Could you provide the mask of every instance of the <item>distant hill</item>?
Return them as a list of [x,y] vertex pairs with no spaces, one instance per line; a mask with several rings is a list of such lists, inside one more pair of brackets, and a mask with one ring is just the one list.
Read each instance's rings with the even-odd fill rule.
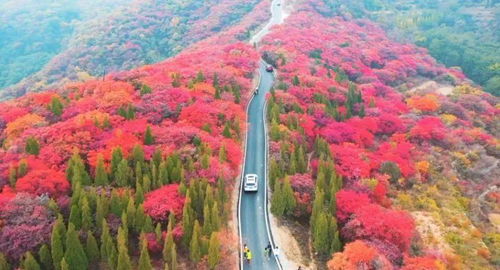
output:
[[[257,0],[164,1],[158,0],[133,1],[130,5],[115,5],[98,12],[89,12],[93,6],[83,9],[75,4],[66,6],[53,4],[39,10],[34,3],[23,11],[25,15],[24,20],[17,17],[14,10],[5,21],[16,21],[19,29],[5,27],[1,31],[11,38],[0,42],[8,46],[1,49],[0,55],[12,55],[11,59],[4,60],[10,63],[0,77],[3,81],[0,87],[18,83],[0,91],[0,99],[19,96],[26,92],[41,91],[60,86],[67,82],[85,80],[95,76],[99,77],[110,72],[129,69],[142,65],[158,62],[168,57],[175,55],[188,45],[217,33],[237,23],[261,1]],[[248,38],[248,33],[259,24],[258,20],[239,36],[240,41]],[[41,32],[36,21],[37,16],[42,17],[47,29]],[[24,39],[15,36],[15,32],[27,33]],[[19,48],[18,53],[11,54],[21,44],[28,49]],[[55,10],[55,15],[49,12]],[[44,40],[47,44],[39,42]]]

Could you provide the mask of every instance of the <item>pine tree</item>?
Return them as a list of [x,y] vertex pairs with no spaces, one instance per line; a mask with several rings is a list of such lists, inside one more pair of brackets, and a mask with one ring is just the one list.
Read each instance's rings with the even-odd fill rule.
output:
[[120,245],[118,248],[119,251],[117,265],[116,270],[132,270],[132,266],[128,252],[128,250],[126,246]]
[[158,174],[159,172],[158,178],[159,176],[159,183],[160,181],[161,185],[165,185],[170,183],[168,171],[166,162],[164,161],[165,162],[161,162],[159,167],[158,168]]
[[135,231],[138,232],[142,231],[144,223],[145,223],[146,217],[143,206],[143,204],[139,204],[135,212],[135,216],[134,221],[135,219],[134,225]]
[[190,257],[191,261],[196,262],[198,262],[201,258],[202,254],[201,253],[201,245],[200,241],[201,229],[198,220],[196,220],[194,224],[193,231],[191,238],[190,245],[189,244]]
[[143,178],[143,169],[141,164],[140,163],[136,163],[135,168],[135,180],[136,186],[138,183],[142,184]]
[[17,171],[15,167],[16,166],[11,165],[9,168],[9,182],[10,186],[14,188],[16,184],[17,180]]
[[29,137],[26,142],[26,145],[25,150],[28,154],[32,154],[33,155],[38,156],[40,149],[40,145],[37,139],[33,137]]
[[216,233],[214,231],[211,235],[209,244],[208,259],[209,268],[211,269],[215,269],[215,268],[218,264],[220,260],[220,244]]
[[226,121],[224,126],[223,135],[226,138],[231,138],[232,136],[229,123],[230,122]]
[[70,213],[69,222],[71,224],[72,224],[78,229],[81,227],[82,223],[82,217],[81,208],[75,204],[71,207]]
[[80,206],[81,204],[81,226],[84,230],[88,230],[92,228],[93,222],[92,213],[89,205],[88,200],[86,196],[85,196],[79,201],[81,201]]
[[85,252],[81,243],[79,239],[78,234],[75,230],[75,226],[70,223],[68,229],[66,236],[66,249],[64,257],[69,265],[76,270],[84,270],[88,269],[88,261]]
[[91,231],[87,231],[86,247],[85,249],[87,258],[88,258],[89,263],[93,263],[98,261],[99,259],[99,251],[98,247],[97,242]]
[[292,214],[296,207],[296,201],[293,190],[291,186],[290,181],[288,177],[286,177],[283,184],[281,192],[282,192],[282,199],[284,203],[284,213],[288,215]]
[[169,231],[168,229],[166,237],[165,239],[163,248],[162,252],[163,258],[165,262],[170,264],[172,261],[172,250],[176,248],[176,245],[173,238],[173,234],[170,227],[169,226]]
[[146,238],[142,238],[141,245],[141,250],[138,265],[138,270],[151,270],[153,269],[150,258],[149,253],[147,247],[147,243],[145,239]]
[[75,151],[72,156],[68,162],[68,167],[67,165],[66,173],[67,179],[71,180],[72,185],[76,185],[74,184],[79,183],[82,185],[87,185],[91,184],[90,177],[86,171],[85,165],[79,154]]
[[63,241],[63,239],[61,233],[66,231],[62,222],[62,218],[60,215],[61,219],[58,218],[55,223],[52,230],[51,239],[51,253],[54,269],[60,269],[60,263],[64,256]]
[[149,233],[153,232],[154,231],[153,222],[150,216],[146,215],[144,224],[142,229],[143,229],[144,232]]
[[[10,270],[11,268],[11,267],[6,258],[4,254],[0,252],[0,270]],[[50,267],[49,269],[51,269]]]
[[155,139],[154,137],[150,126],[147,126],[147,128],[145,132],[144,139],[144,144],[147,145],[153,145],[155,141]]
[[[45,244],[41,246],[41,247],[39,250],[38,255],[42,268],[45,269],[49,270],[52,269],[53,264],[52,261],[51,253],[49,247]],[[1,267],[0,265],[0,269],[2,269]]]
[[23,270],[39,270],[41,269],[40,266],[36,260],[31,253],[32,252],[26,252],[23,262],[22,261]]
[[58,97],[54,96],[52,99],[49,107],[53,114],[57,116],[61,116],[63,112],[63,105]]
[[99,186],[105,186],[109,184],[108,178],[108,174],[107,174],[104,162],[104,159],[102,154],[98,154],[97,159],[97,163],[95,171],[95,184]]
[[101,228],[102,227],[102,223],[106,216],[107,216],[108,210],[107,197],[101,195],[101,196],[98,197],[96,203],[96,226],[97,228]]
[[272,193],[271,206],[271,211],[274,215],[278,216],[282,216],[284,214],[285,208],[285,204],[283,198],[281,185],[280,181],[276,181],[273,194]]
[[192,202],[189,193],[188,193],[186,197],[185,203],[183,208],[183,212],[182,223],[184,235],[183,236],[183,242],[185,246],[188,246],[191,240],[191,238],[194,222],[194,212],[192,208]]
[[121,148],[119,147],[115,147],[112,152],[111,165],[111,175],[113,175],[113,177],[117,170],[119,165],[123,158],[123,153]]
[[310,220],[310,225],[312,234],[314,234],[317,219],[324,209],[324,195],[323,191],[319,188],[317,187],[315,191],[315,195],[313,203],[311,215]]
[[70,270],[70,267],[64,258],[63,258],[60,264],[60,269],[63,270]]
[[129,185],[130,175],[131,177],[130,168],[128,165],[128,162],[124,159],[122,159],[119,164],[117,168],[117,170],[115,174],[115,180],[116,184],[120,187],[124,187]]
[[203,234],[203,235],[207,236],[211,234],[213,230],[212,227],[212,222],[211,217],[212,219],[211,213],[211,209],[209,205],[205,203],[203,213],[204,221],[202,230]]
[[171,265],[170,263],[171,267],[169,268],[174,269],[178,269],[177,256],[177,251],[175,247],[175,245],[173,249],[172,248],[171,261]]
[[197,74],[195,80],[195,82],[205,82],[205,77],[202,71],[200,70]]
[[107,259],[109,255],[108,244],[111,240],[112,241],[110,234],[109,227],[106,220],[103,220],[101,229],[100,244],[100,256],[103,260]]
[[221,92],[220,87],[216,86],[215,89],[214,98],[217,99],[221,99]]
[[162,237],[162,233],[161,224],[159,223],[157,223],[155,227],[155,233],[157,242],[161,242]]
[[136,209],[135,203],[133,198],[130,198],[130,199],[127,206],[126,211],[127,216],[128,220],[128,226],[130,229],[135,228]]
[[297,75],[295,75],[292,80],[292,83],[294,86],[298,86],[300,83],[299,79]]
[[329,244],[331,240],[331,239],[328,238],[329,232],[329,224],[327,214],[322,212],[322,214],[321,212],[316,220],[316,222],[315,229],[313,233],[313,245],[316,251],[317,252],[323,255],[327,255],[330,250],[330,246]]
[[300,173],[305,173],[307,169],[307,161],[303,146],[302,145],[298,147],[297,154],[297,171]]
[[221,225],[221,221],[219,207],[217,202],[215,202],[212,207],[211,212],[211,219],[212,231],[217,231],[220,229]]

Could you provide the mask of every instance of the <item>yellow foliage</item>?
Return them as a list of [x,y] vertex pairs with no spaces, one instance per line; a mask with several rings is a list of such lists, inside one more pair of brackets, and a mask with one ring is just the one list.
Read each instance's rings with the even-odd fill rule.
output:
[[447,125],[450,125],[454,123],[457,119],[458,118],[454,115],[450,114],[443,114],[442,113],[441,118]]
[[416,167],[418,171],[422,174],[426,175],[429,172],[430,164],[428,161],[420,161],[416,163]]
[[439,104],[437,96],[434,94],[428,94],[424,96],[415,96],[407,100],[408,105],[414,109],[419,111],[426,112],[431,112],[435,111],[439,108],[440,104]]
[[469,94],[476,95],[480,95],[484,92],[480,90],[480,89],[472,87],[471,85],[467,84],[463,84],[454,88],[453,93],[453,94],[458,95]]
[[14,121],[7,124],[5,132],[6,132],[7,137],[11,139],[11,138],[19,136],[19,135],[27,129],[32,127],[36,127],[45,125],[46,123],[44,118],[38,115],[34,114],[27,114],[23,116],[18,118]]

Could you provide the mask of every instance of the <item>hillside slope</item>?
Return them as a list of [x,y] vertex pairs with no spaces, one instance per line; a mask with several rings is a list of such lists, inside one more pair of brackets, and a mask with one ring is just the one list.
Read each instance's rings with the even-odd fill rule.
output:
[[[301,224],[295,231],[310,230],[310,235],[295,234],[304,249],[303,254],[308,254],[308,242],[321,265],[334,254],[328,269],[348,269],[362,265],[368,269],[389,269],[402,267],[406,269],[439,269],[443,265],[456,269],[495,269],[499,262],[498,201],[500,172],[498,147],[499,99],[475,87],[458,71],[439,64],[423,49],[410,44],[403,44],[390,40],[381,28],[370,21],[323,16],[317,11],[322,1],[304,1],[295,3],[295,11],[283,25],[275,28],[262,42],[260,50],[265,59],[278,68],[277,84],[269,102],[270,142],[270,182],[274,191],[271,210],[287,224]],[[312,258],[303,258],[301,263],[309,264]]]
[[[61,86],[68,82],[85,80],[115,71],[131,69],[142,65],[155,63],[175,55],[189,45],[240,24],[242,19],[253,10],[260,3],[264,4],[268,1],[252,0],[243,1],[227,0],[195,1],[181,1],[139,0],[126,7],[117,7],[113,12],[107,13],[79,24],[72,35],[67,38],[67,45],[48,56],[46,65],[40,70],[17,84],[0,91],[0,99],[4,99],[19,96],[27,92],[37,92]],[[238,35],[239,40],[247,39],[250,32],[267,19],[262,16],[249,24]],[[269,11],[260,5],[260,12],[265,14]]]

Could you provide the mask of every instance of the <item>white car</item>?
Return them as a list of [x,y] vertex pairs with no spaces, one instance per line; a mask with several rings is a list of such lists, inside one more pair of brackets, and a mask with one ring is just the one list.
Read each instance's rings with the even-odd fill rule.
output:
[[255,174],[247,174],[246,176],[245,174],[244,186],[244,190],[245,192],[252,191],[256,192],[258,189],[258,176]]

